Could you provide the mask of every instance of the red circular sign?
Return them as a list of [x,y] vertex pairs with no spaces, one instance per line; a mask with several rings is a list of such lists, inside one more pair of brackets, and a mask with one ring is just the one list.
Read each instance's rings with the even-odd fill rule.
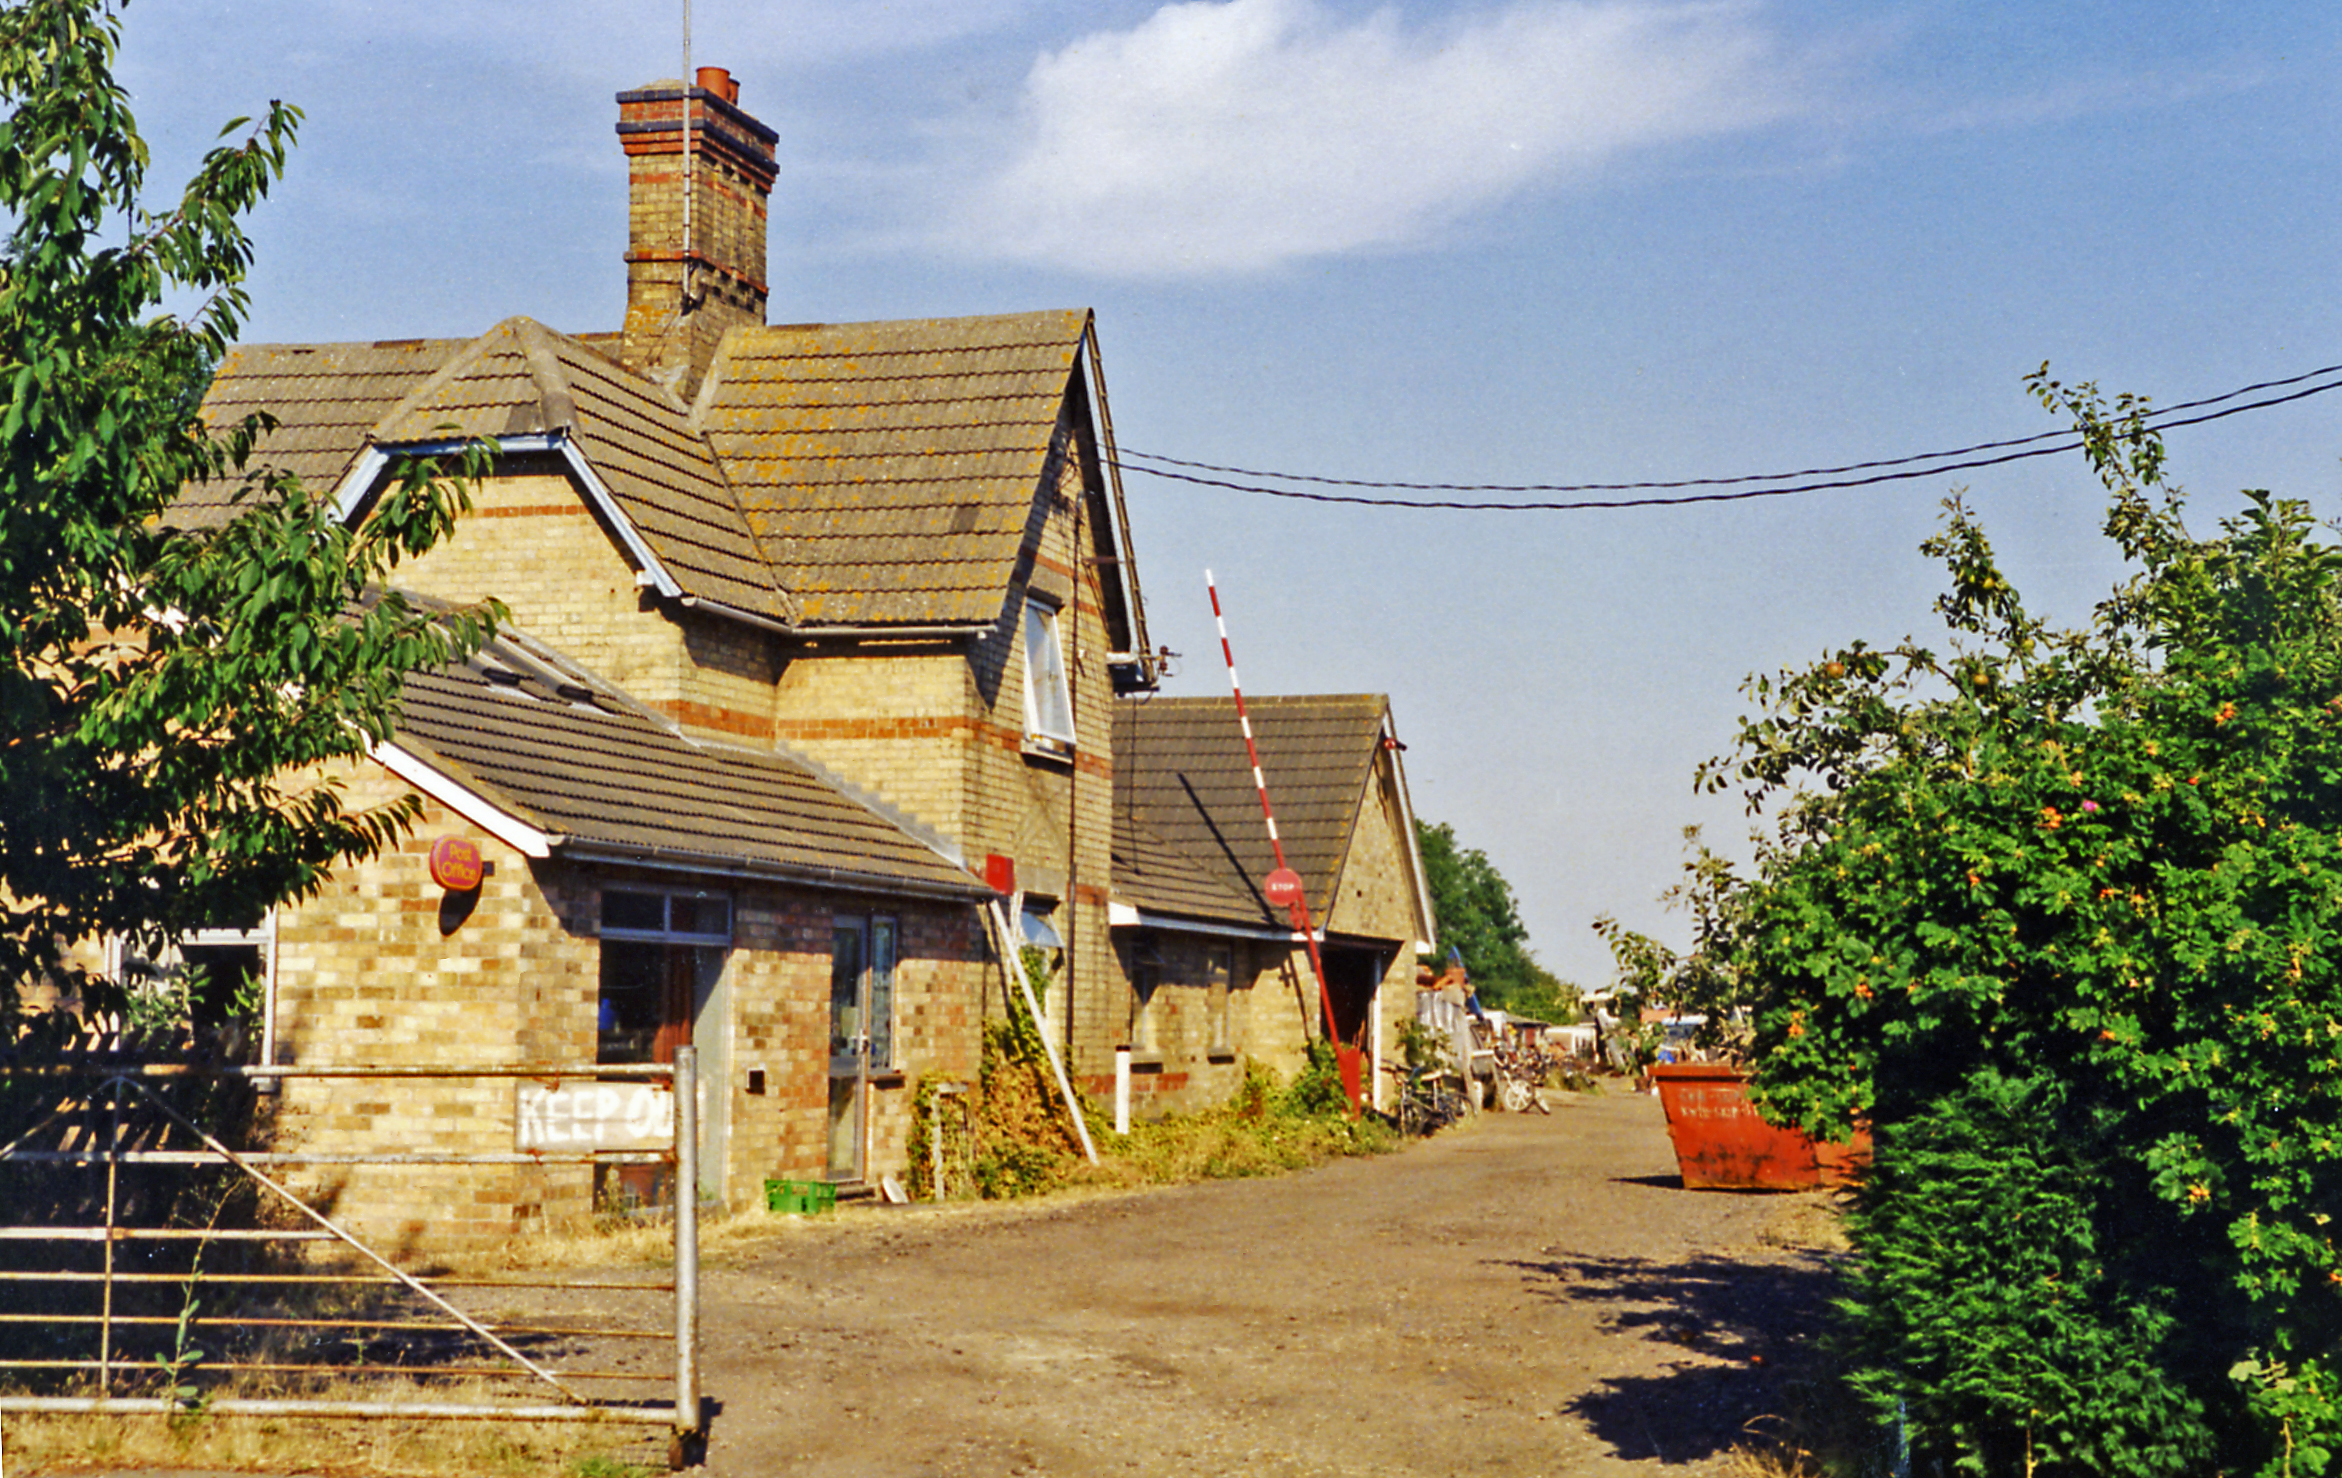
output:
[[482,851],[478,843],[467,838],[448,836],[434,842],[429,855],[430,876],[437,885],[451,892],[468,892],[480,886],[484,876]]
[[1263,883],[1264,896],[1273,905],[1288,908],[1303,901],[1304,883],[1299,874],[1288,867],[1280,867],[1268,874]]

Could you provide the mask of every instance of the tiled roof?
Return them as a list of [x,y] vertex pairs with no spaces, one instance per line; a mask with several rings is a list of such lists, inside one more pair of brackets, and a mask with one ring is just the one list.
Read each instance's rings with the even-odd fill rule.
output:
[[388,445],[568,430],[626,517],[685,593],[779,621],[792,615],[705,441],[691,430],[686,414],[649,381],[621,368],[584,344],[517,317],[483,335],[407,395],[374,429],[374,440]]
[[[1166,864],[1161,853],[1175,853],[1224,892],[1252,899],[1252,922],[1282,923],[1259,895],[1259,883],[1275,865],[1232,698],[1159,698],[1119,701],[1115,708],[1116,892],[1142,908],[1190,917],[1231,918],[1231,914],[1206,910],[1191,881]],[[1378,694],[1248,698],[1247,707],[1288,862],[1304,879],[1307,899],[1321,924],[1367,795],[1387,713],[1387,700]]]
[[983,624],[999,617],[1090,318],[1085,311],[1063,311],[960,319],[745,328],[727,335],[702,391],[696,420],[723,463],[780,586],[792,593],[807,624]]
[[[370,442],[385,445],[568,430],[629,521],[686,594],[793,625],[985,625],[999,618],[1028,535],[1091,317],[1084,309],[971,318],[738,328],[724,338],[693,414],[608,357],[612,336],[566,337],[522,317],[508,320],[474,341],[250,346],[229,355],[204,404],[215,426],[260,409],[280,420],[261,454],[322,490],[341,479]],[[222,516],[228,489],[194,488],[182,499],[179,516],[205,521]]]
[[987,897],[984,887],[930,848],[782,754],[695,742],[544,647],[509,628],[469,663],[408,677],[396,743],[531,827],[555,835],[556,849],[725,867],[851,888]]
[[1115,897],[1145,910],[1182,917],[1265,927],[1286,927],[1286,920],[1272,917],[1258,896],[1228,878],[1228,869],[1210,869],[1134,819],[1128,806],[1117,806],[1110,854]]
[[[298,476],[313,492],[329,492],[366,445],[367,432],[392,407],[463,348],[467,341],[442,339],[355,343],[244,345],[231,350],[218,369],[204,403],[204,416],[213,427],[227,427],[260,410],[275,417],[279,427],[259,441],[250,466],[273,466]],[[224,517],[233,485],[205,484],[189,488],[176,507],[176,516],[201,524]]]

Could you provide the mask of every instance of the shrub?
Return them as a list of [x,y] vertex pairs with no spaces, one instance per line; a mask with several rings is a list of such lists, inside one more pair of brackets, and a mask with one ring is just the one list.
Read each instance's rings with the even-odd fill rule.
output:
[[1756,1090],[1768,1113],[1832,1138],[1868,1118],[1878,1155],[1850,1228],[1861,1260],[1844,1336],[1851,1381],[1884,1414],[1904,1402],[1918,1465],[1979,1474],[2325,1472],[2342,1422],[2333,1363],[2342,1337],[2342,1260],[2332,1240],[2342,1201],[2335,1107],[2342,1097],[2342,550],[2318,535],[2305,506],[2257,493],[2209,539],[2183,526],[2143,404],[2060,386],[2042,373],[2032,384],[2045,403],[2072,413],[2111,497],[2105,528],[2137,570],[2082,631],[2056,630],[2026,612],[1959,501],[1927,549],[1947,564],[1951,652],[1855,645],[1751,687],[1765,711],[1743,723],[1737,757],[1706,772],[1711,785],[1739,779],[1754,809],[1787,795],[1728,946],[1756,990]]
[[1334,1046],[1322,1040],[1312,1040],[1308,1046],[1307,1062],[1278,1098],[1278,1112],[1289,1117],[1307,1118],[1344,1115],[1348,1110],[1348,1099],[1341,1081]]

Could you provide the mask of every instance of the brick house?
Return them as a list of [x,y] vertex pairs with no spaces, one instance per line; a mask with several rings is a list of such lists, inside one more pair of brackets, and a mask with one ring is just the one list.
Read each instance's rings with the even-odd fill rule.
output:
[[1395,1032],[1412,1016],[1417,952],[1432,948],[1433,919],[1395,727],[1386,697],[1358,695],[1257,697],[1247,704],[1288,865],[1301,875],[1318,933],[1327,982],[1322,1001],[1306,953],[1284,911],[1266,902],[1260,884],[1275,865],[1233,699],[1134,697],[1119,701],[1115,715],[1115,934],[1127,980],[1134,1097],[1168,1107],[1220,1100],[1233,1088],[1245,1059],[1293,1072],[1309,1040],[1323,1036],[1324,1007],[1330,1004],[1338,1037],[1367,1051],[1376,1085]]
[[[918,1080],[974,1076],[982,1016],[1000,1006],[1018,943],[1045,942],[1054,968],[1046,1007],[1076,1075],[1094,1084],[1135,1028],[1184,1044],[1205,1012],[1175,1005],[1219,940],[1242,945],[1236,988],[1295,968],[1248,884],[1249,850],[1176,865],[1164,848],[1125,864],[1117,843],[1136,819],[1192,851],[1178,818],[1118,803],[1118,751],[1175,707],[1134,707],[1157,684],[1114,456],[1094,320],[1085,310],[842,325],[765,323],[765,215],[775,135],[743,111],[725,74],[704,68],[695,87],[662,82],[618,95],[631,192],[628,300],[620,331],[574,335],[515,317],[472,339],[241,346],[222,363],[204,407],[216,422],[264,410],[278,421],[254,457],[335,492],[343,517],[363,520],[402,456],[489,442],[494,462],[449,538],[399,571],[402,589],[448,603],[500,598],[512,613],[501,639],[468,665],[411,680],[397,738],[348,782],[357,801],[420,792],[427,814],[411,840],[221,948],[245,950],[266,979],[265,1049],[280,1063],[642,1061],[694,1042],[707,1086],[703,1192],[741,1205],[768,1175],[864,1181],[902,1170]],[[1429,928],[1387,713],[1376,700],[1324,700],[1342,738],[1298,768],[1349,791],[1348,830],[1305,869],[1312,889],[1358,885],[1334,910],[1336,994],[1363,1028],[1378,981]],[[346,1213],[409,1238],[477,1240],[588,1209],[589,1177],[523,1167],[447,1175],[442,1195],[417,1173],[338,1185]],[[331,1081],[286,1088],[280,1132],[309,1145],[391,1134],[510,1150],[513,1088],[407,1098]],[[1302,1049],[1302,1017],[1265,1011],[1241,1036],[1153,1049],[1166,1103],[1225,1090],[1241,1052],[1290,1066]],[[450,834],[476,841],[491,872],[469,896],[433,886],[424,853]],[[1209,906],[1164,893],[1165,868],[1191,873]],[[217,517],[221,493],[196,487],[182,516]]]

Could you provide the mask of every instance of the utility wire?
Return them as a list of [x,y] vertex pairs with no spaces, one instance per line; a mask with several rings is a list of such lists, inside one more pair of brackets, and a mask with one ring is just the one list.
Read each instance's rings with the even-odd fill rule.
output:
[[[1219,466],[1124,449],[1117,464],[1121,469],[1196,485],[1305,501],[1364,506],[1463,511],[1567,511],[1740,501],[1880,484],[1992,466],[2080,449],[2079,433],[2066,429],[1947,451],[1785,473],[1658,482],[1523,485],[1419,483],[1335,478]],[[1673,496],[1555,502],[1477,502],[1392,498],[1319,493],[1204,477],[1141,464],[1131,459],[1247,477],[1332,486],[1403,490],[1474,492],[1603,492],[1715,487],[1801,478],[1835,479],[1780,486]],[[2198,424],[2342,389],[2340,380],[2196,416],[2180,417],[2177,413],[2342,373],[2337,365],[2147,412],[2148,428],[2156,431]],[[1837,474],[1899,468],[1856,478]],[[2002,455],[1977,457],[1972,454],[1997,451]]]

